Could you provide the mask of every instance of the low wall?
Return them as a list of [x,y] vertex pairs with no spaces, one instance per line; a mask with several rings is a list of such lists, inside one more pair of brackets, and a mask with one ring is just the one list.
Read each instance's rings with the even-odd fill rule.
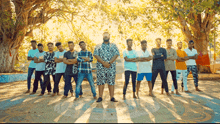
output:
[[[23,81],[27,80],[27,73],[16,73],[18,74],[14,73],[16,74],[10,73],[0,73],[0,83],[6,83],[10,82]],[[34,73],[32,76],[32,79],[34,79],[35,75],[34,77]]]

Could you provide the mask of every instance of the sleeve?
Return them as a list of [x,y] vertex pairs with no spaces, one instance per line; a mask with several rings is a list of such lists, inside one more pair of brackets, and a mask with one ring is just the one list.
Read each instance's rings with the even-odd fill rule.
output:
[[31,57],[31,51],[29,49],[28,53],[28,57]]
[[64,53],[64,58],[65,58],[69,59],[67,57],[67,52]]
[[183,51],[184,53],[184,57],[187,57],[188,56],[185,51]]
[[123,58],[124,58],[128,55],[125,53],[127,53],[125,49],[123,52]]
[[44,59],[45,63],[48,63],[49,62],[47,52],[45,52],[44,55]]
[[81,58],[80,53],[79,51],[77,58],[77,61],[80,62],[84,62],[84,59]]
[[152,53],[148,51],[149,55],[152,56]]
[[58,53],[59,52],[55,52],[54,58],[55,60],[55,56],[57,58],[59,58]]
[[38,59],[38,53],[39,52],[35,53],[34,57],[37,57]]
[[173,50],[173,56],[169,58],[172,60],[176,60],[177,59],[177,55],[176,50]]
[[167,59],[167,52],[165,48],[163,51],[163,55],[162,59],[165,60],[163,59]]
[[151,50],[152,54],[154,53],[153,58],[154,60],[162,58],[161,57],[161,55],[155,55],[154,49]]
[[198,53],[196,49],[194,49],[195,53],[196,56]]
[[89,52],[89,58],[90,58],[89,62],[92,62],[93,61],[93,57],[92,52]]
[[184,51],[187,55],[188,57],[187,51],[185,48]]
[[114,57],[116,55],[120,56],[119,50],[117,46],[116,45],[115,43],[114,45]]
[[93,55],[94,56],[95,55],[99,56],[99,45],[96,45]]

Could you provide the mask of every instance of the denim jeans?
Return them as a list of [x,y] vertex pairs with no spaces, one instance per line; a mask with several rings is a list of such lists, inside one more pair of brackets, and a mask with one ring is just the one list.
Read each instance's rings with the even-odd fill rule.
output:
[[[171,73],[174,87],[176,88],[174,89],[178,89],[177,81],[176,74],[176,70],[170,71]],[[166,71],[166,78],[167,80],[168,73],[169,71]],[[164,88],[164,85],[162,83],[162,88]]]
[[[44,77],[44,71],[36,71],[35,74],[35,78],[33,86],[33,91],[35,94],[38,88],[38,82],[43,74]],[[41,87],[42,90],[43,84],[44,83],[40,83]]]
[[92,94],[93,92],[93,97],[96,97],[96,90],[93,79],[92,73],[78,73],[78,81],[77,81],[75,93],[76,93],[76,98],[78,98],[80,93],[81,91],[82,93],[81,88],[82,90],[81,86],[83,79],[86,78],[89,82],[91,88]]
[[125,95],[126,94],[127,86],[129,82],[130,76],[130,74],[132,78],[132,82],[133,92],[137,91],[135,90],[136,88],[136,80],[137,72],[131,71],[125,71],[125,84],[123,90],[123,94]]
[[166,77],[166,73],[165,68],[161,69],[152,69],[152,90],[154,87],[155,81],[158,75],[159,72],[160,74],[160,76],[162,81],[162,85],[164,85],[166,93],[167,92],[169,92],[167,81]]
[[[72,76],[73,77],[76,84],[77,85],[78,78],[78,74],[73,74],[75,75],[65,75],[65,79],[64,94],[65,96],[69,96],[68,95],[69,90],[72,94],[73,92],[72,84],[71,81]],[[82,90],[82,86],[80,84],[80,91],[79,95],[82,95],[83,94]]]
[[[27,81],[27,86],[29,90],[31,87],[31,77],[35,69],[36,68],[28,68],[28,72]],[[39,79],[41,84],[43,83],[42,79],[41,78]],[[35,72],[36,74],[36,71]]]
[[59,93],[59,83],[62,75],[64,79],[65,78],[64,73],[56,73],[55,75],[55,79],[54,86],[53,93]]
[[[44,94],[45,92],[46,86],[49,93],[50,91],[51,93],[51,88],[52,90],[50,80],[50,75],[44,75],[44,82],[42,88],[41,94]],[[55,80],[55,75],[52,75],[53,79],[54,82]]]

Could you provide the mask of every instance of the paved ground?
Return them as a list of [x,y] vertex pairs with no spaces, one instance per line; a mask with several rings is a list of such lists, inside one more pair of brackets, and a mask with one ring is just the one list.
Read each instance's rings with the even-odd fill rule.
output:
[[[185,93],[180,90],[181,96],[173,95],[169,97],[160,94],[161,81],[157,80],[154,90],[155,98],[147,96],[148,92],[147,83],[146,81],[142,82],[140,92],[140,99],[132,99],[132,87],[130,82],[127,92],[127,100],[122,100],[122,93],[123,83],[122,74],[118,74],[115,89],[115,97],[120,101],[116,103],[109,102],[109,97],[107,84],[104,91],[104,101],[100,103],[97,103],[93,100],[88,82],[83,82],[83,87],[84,97],[75,102],[73,102],[74,97],[69,97],[65,99],[61,99],[62,95],[60,96],[50,97],[47,93],[43,96],[36,96],[41,92],[38,90],[36,95],[23,94],[26,90],[26,81],[9,83],[5,84],[0,84],[0,122],[6,122],[10,123],[17,122],[33,122],[37,123],[54,122],[87,122],[111,122],[115,123],[120,122],[129,122],[127,123],[137,122],[211,122],[220,123],[220,80],[200,80],[199,83],[200,88],[204,92],[195,92],[194,87],[193,80],[189,80],[188,85],[189,89],[193,93]],[[64,82],[60,82],[60,92],[63,93]],[[169,88],[171,88],[172,81],[169,81]],[[96,85],[96,90],[98,93],[98,89]],[[180,87],[180,82],[178,82],[178,83]]]

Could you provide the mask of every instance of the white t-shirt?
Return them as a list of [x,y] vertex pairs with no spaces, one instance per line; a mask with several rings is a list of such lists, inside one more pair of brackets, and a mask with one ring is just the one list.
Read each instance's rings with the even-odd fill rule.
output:
[[[152,60],[144,62],[138,62],[138,66],[137,73],[152,73]],[[153,53],[149,52],[146,48],[145,53],[142,49],[136,53],[139,55],[137,56],[141,58],[142,57],[148,57],[153,55],[151,54]]]
[[[39,71],[45,71],[45,64],[46,66],[45,62],[39,62],[41,63],[36,63],[36,69],[34,70]],[[42,53],[38,52],[33,56],[36,57],[39,59],[44,59],[44,52],[45,54],[44,50]]]
[[[36,53],[40,51],[37,49],[33,50],[32,48],[30,51],[29,49],[28,56],[28,57],[32,57],[33,58]],[[29,68],[35,68],[36,67],[36,63],[34,63],[34,59],[33,61],[32,59],[29,65]]]
[[[128,62],[124,60],[124,70],[126,71],[130,70],[128,71],[135,71],[136,73],[137,69],[137,65],[136,62]],[[137,57],[137,52],[135,50],[127,51],[129,50],[124,50],[123,53],[123,58],[127,56],[127,58],[137,58],[138,56]]]
[[[60,63],[56,63],[56,72],[54,73],[65,73],[66,66],[67,65],[62,62],[58,62]],[[60,58],[64,58],[64,53],[67,51],[65,50],[62,52],[59,51],[55,52],[55,56],[53,57]]]
[[[184,50],[188,56],[193,56],[197,54],[197,50],[193,48],[192,47],[192,51],[188,48],[186,49],[184,49]],[[186,61],[186,65],[196,65],[196,63],[195,59],[190,59]]]

